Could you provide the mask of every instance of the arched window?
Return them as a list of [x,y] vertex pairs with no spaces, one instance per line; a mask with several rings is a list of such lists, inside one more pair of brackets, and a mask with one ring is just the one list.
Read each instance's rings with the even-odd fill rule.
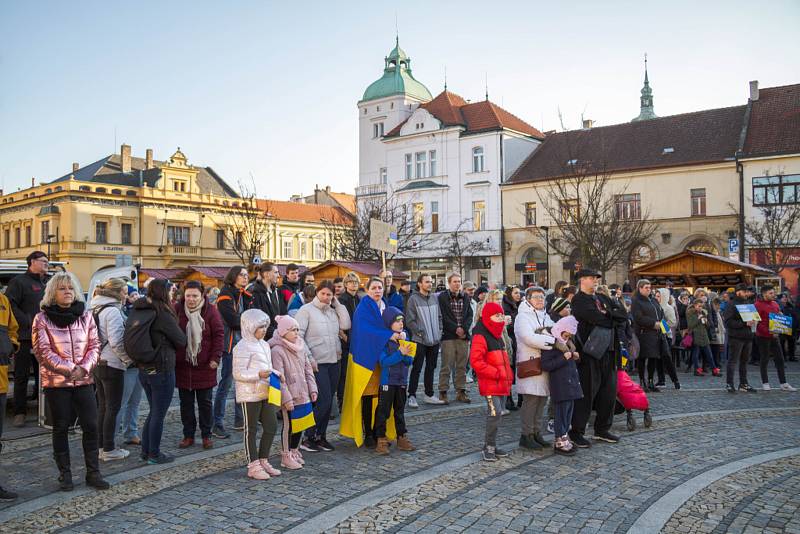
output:
[[702,238],[698,238],[693,240],[686,245],[685,249],[687,250],[715,255],[719,255],[719,251],[717,247],[710,241]]
[[58,192],[63,191],[63,187],[62,186],[58,186],[55,188],[55,192]]
[[126,196],[136,196],[136,191],[132,190],[128,190],[125,192]]
[[123,192],[119,189],[112,189],[111,192],[112,194],[117,195],[121,195],[122,193]]
[[89,191],[91,190],[89,186],[81,185],[83,186],[79,186],[79,190],[82,191]]
[[655,251],[647,244],[641,244],[632,248],[629,258],[630,269],[634,269],[651,262],[656,259]]
[[484,150],[482,146],[472,148],[472,171],[476,173],[479,172],[483,172],[485,168],[484,155]]
[[100,193],[105,193],[107,192],[106,188],[102,187],[99,187],[95,189],[95,192]]
[[51,188],[47,188],[45,191],[46,194],[49,194],[53,192]]

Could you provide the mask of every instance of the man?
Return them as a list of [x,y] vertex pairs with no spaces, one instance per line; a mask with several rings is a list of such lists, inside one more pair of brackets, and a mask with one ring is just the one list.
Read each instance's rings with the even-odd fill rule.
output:
[[400,294],[403,300],[403,310],[406,308],[408,300],[411,294],[411,284],[409,280],[403,280],[400,284],[399,294]]
[[28,268],[26,272],[15,277],[10,281],[5,294],[10,302],[11,308],[19,326],[19,337],[20,347],[14,358],[14,412],[13,427],[24,427],[27,403],[27,394],[29,377],[33,374],[36,384],[38,384],[38,365],[32,353],[31,336],[31,329],[34,316],[40,312],[39,306],[44,293],[45,286],[49,278],[47,274],[49,263],[47,255],[41,251],[34,251],[26,257]]
[[736,285],[734,296],[722,314],[723,320],[728,336],[728,359],[726,371],[727,391],[735,394],[737,390],[734,386],[734,373],[738,364],[739,378],[739,390],[756,393],[756,389],[749,385],[747,377],[747,364],[750,357],[752,346],[754,321],[744,322],[736,306],[751,304],[752,294],[750,286],[744,283]]
[[767,369],[770,358],[774,358],[778,374],[781,389],[787,391],[797,391],[786,380],[783,356],[779,341],[779,334],[770,330],[770,314],[780,314],[780,309],[776,299],[775,289],[772,285],[766,284],[761,287],[761,297],[757,300],[755,305],[760,317],[756,332],[756,342],[760,357],[760,370],[763,390],[767,391],[771,389],[768,378]]
[[334,289],[334,296],[338,298],[342,295],[345,290],[344,288],[343,277],[335,277],[333,281]]
[[448,290],[441,293],[438,298],[442,320],[442,359],[439,377],[439,399],[445,404],[449,403],[447,396],[451,373],[456,391],[456,401],[464,403],[471,402],[466,392],[466,369],[469,347],[470,328],[473,314],[470,298],[462,291],[461,276],[453,272],[447,278]]
[[[5,418],[6,404],[8,388],[8,369],[11,355],[19,348],[18,333],[18,324],[12,311],[11,306],[7,298],[0,292],[0,326],[4,327],[6,331],[0,331],[0,336],[4,337],[0,346],[0,438],[2,438],[3,428],[3,423]],[[9,502],[17,499],[18,495],[16,493],[6,490],[0,485],[0,502]],[[2,451],[2,441],[0,441],[0,451]]]
[[[337,297],[340,304],[344,306],[347,310],[351,320],[351,325],[355,310],[360,302],[361,296],[359,292],[360,286],[360,280],[357,274],[351,271],[346,274],[343,279],[344,292]],[[342,352],[342,364],[340,370],[339,381],[337,389],[337,402],[340,414],[343,404],[350,349],[350,337],[352,329],[340,333]]]
[[[476,312],[478,303],[482,293],[476,296],[477,287],[475,283],[469,280],[464,282],[463,287],[464,293],[469,297],[469,301],[472,313],[472,321],[466,326],[470,335],[477,321]],[[473,383],[474,379],[471,372],[470,374],[469,356],[468,354],[466,365],[466,383]],[[484,293],[482,298],[486,298]]]
[[408,300],[408,306],[405,316],[407,329],[412,335],[412,340],[418,344],[411,371],[408,392],[408,405],[411,409],[419,407],[416,397],[416,392],[423,364],[425,364],[423,401],[428,404],[439,405],[445,403],[433,395],[433,376],[437,361],[442,330],[441,324],[440,307],[436,297],[432,294],[433,282],[431,275],[419,274],[417,281],[417,289]]
[[405,310],[403,299],[393,284],[393,276],[392,272],[388,270],[381,271],[381,277],[384,282],[384,293],[383,300],[387,307],[392,306],[397,308],[401,311]]
[[581,400],[576,400],[569,437],[579,448],[588,448],[592,444],[583,437],[591,412],[596,411],[596,417],[594,427],[594,439],[616,444],[620,438],[610,433],[613,420],[616,392],[615,350],[619,343],[614,334],[606,352],[598,359],[584,352],[583,347],[595,328],[604,328],[611,329],[613,334],[617,327],[627,320],[627,315],[619,305],[615,306],[609,296],[595,293],[599,283],[600,273],[592,269],[582,269],[577,272],[578,284],[578,291],[571,300],[572,314],[579,322],[577,339],[580,351],[580,360],[577,365],[583,396]]
[[293,263],[289,263],[286,268],[286,274],[283,278],[283,285],[278,288],[279,291],[284,299],[286,304],[288,304],[293,295],[299,291],[302,287],[299,281],[299,266]]
[[285,301],[279,293],[277,286],[277,282],[279,275],[278,267],[273,262],[265,262],[259,266],[256,270],[257,279],[252,285],[250,290],[253,300],[251,307],[263,310],[269,316],[270,320],[265,340],[270,340],[277,326],[276,319],[277,316],[287,314],[287,306]]

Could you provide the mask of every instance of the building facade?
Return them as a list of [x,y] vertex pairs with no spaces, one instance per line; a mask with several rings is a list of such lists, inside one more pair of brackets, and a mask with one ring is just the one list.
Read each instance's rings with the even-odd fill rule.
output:
[[360,207],[387,198],[402,209],[402,216],[411,218],[422,245],[393,258],[395,267],[415,275],[423,271],[441,279],[456,266],[450,253],[456,233],[461,247],[472,251],[460,266],[465,277],[477,281],[497,280],[502,276],[501,201],[499,185],[510,176],[543,139],[541,132],[487,99],[472,103],[446,89],[433,99],[427,88],[413,78],[410,59],[398,44],[386,58],[383,76],[368,87],[358,104],[359,122],[359,185],[355,193]]

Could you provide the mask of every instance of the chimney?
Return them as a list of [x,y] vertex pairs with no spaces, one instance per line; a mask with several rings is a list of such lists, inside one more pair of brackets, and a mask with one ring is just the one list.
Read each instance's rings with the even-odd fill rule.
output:
[[72,172],[74,173],[78,171],[80,167],[79,168],[79,163],[75,162],[73,162],[72,165]]
[[584,119],[583,122],[583,129],[591,129],[593,126],[594,121],[591,119]]
[[145,166],[145,170],[148,170],[153,168],[153,150],[149,148],[146,151]]
[[120,149],[121,159],[121,171],[124,173],[130,173],[132,169],[131,158],[131,149],[130,145],[122,144]]
[[759,83],[757,80],[749,81],[750,93],[750,101],[759,101]]
[[35,187],[35,177],[32,177],[31,180],[31,187]]

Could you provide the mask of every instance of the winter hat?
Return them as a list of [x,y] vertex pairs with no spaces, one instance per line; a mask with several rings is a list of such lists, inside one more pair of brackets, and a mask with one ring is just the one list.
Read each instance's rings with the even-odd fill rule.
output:
[[127,294],[130,295],[134,293],[138,293],[139,291],[137,287],[133,284],[132,283],[128,283],[127,286]]
[[505,327],[505,322],[498,323],[491,320],[492,316],[498,313],[504,314],[502,306],[498,303],[494,302],[489,302],[484,305],[481,316],[481,322],[496,338],[500,338]]
[[558,321],[555,324],[551,329],[551,333],[557,340],[561,340],[561,334],[566,331],[573,335],[577,334],[578,323],[577,319],[573,316],[570,315],[562,318]]
[[276,329],[279,336],[283,336],[289,331],[293,328],[298,327],[299,329],[299,325],[296,320],[292,317],[288,315],[279,315],[281,316],[276,316],[275,320],[277,327]]
[[394,322],[404,319],[403,313],[397,308],[393,306],[388,306],[382,314],[382,318],[385,325],[387,329],[391,329]]
[[557,297],[553,302],[549,311],[554,314],[558,314],[565,308],[571,304],[567,299],[561,297]]

